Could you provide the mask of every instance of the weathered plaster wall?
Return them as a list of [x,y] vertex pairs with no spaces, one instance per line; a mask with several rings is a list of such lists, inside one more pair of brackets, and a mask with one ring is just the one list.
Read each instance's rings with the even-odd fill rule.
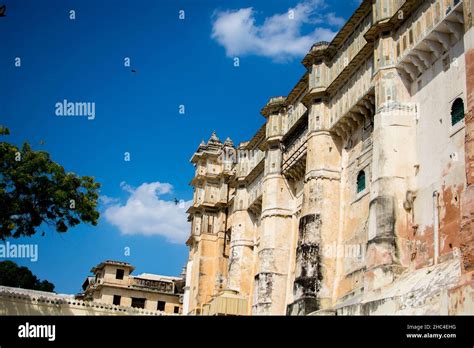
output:
[[[341,198],[341,206],[342,216],[338,243],[331,245],[327,252],[337,259],[337,274],[333,302],[347,300],[359,293],[363,286],[363,278],[365,267],[365,254],[367,241],[369,208],[372,171],[371,165],[372,161],[372,129],[370,125],[358,128],[347,142],[342,151]],[[366,188],[361,192],[357,193],[357,176],[360,171],[364,171]]]
[[[410,260],[404,260],[404,264],[409,264],[414,268],[418,268],[433,264],[435,243],[434,232],[435,223],[439,225],[439,253],[441,257],[460,249],[459,233],[461,220],[461,199],[465,186],[464,120],[452,127],[451,120],[451,108],[453,101],[457,98],[461,98],[466,102],[466,86],[458,82],[463,80],[465,75],[464,48],[464,41],[459,41],[448,53],[446,57],[451,62],[448,70],[443,65],[444,58],[440,59],[417,80],[411,87],[414,94],[411,101],[419,107],[416,128],[416,144],[417,166],[414,170],[414,194],[412,232],[407,241],[411,254]],[[439,218],[436,222],[433,205],[436,200],[433,196],[434,192],[440,193],[436,204],[439,208]]]

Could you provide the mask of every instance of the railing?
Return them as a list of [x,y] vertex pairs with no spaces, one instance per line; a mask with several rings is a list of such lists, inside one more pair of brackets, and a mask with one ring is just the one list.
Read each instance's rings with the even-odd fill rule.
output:
[[254,184],[250,189],[248,193],[248,206],[250,206],[263,195],[263,185],[261,184],[261,180],[257,179]]
[[144,287],[148,289],[151,289],[165,293],[173,294],[174,292],[174,284],[170,282],[166,282],[158,280],[154,280],[138,278],[134,277],[135,278],[130,278],[129,285],[134,286],[140,287]]
[[307,139],[308,129],[306,129],[292,144],[288,146],[283,154],[283,163],[287,162],[292,156],[300,150],[302,146],[306,144]]
[[291,151],[286,158],[286,160],[284,159],[282,166],[282,170],[284,173],[286,172],[299,162],[299,159],[303,157],[303,156],[307,151],[307,143],[306,139],[303,143],[299,142],[300,146]]

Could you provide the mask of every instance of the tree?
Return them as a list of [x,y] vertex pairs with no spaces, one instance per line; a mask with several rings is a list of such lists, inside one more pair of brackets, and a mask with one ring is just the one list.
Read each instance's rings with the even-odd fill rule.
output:
[[[100,184],[95,182],[92,177],[85,176],[81,177],[73,173],[66,173],[63,167],[51,160],[50,155],[44,151],[34,151],[26,141],[21,148],[15,146],[6,142],[0,142],[0,239],[4,240],[9,237],[17,238],[34,235],[39,227],[44,223],[52,227],[58,232],[67,232],[68,228],[75,226],[82,222],[96,225],[100,214],[97,210]],[[0,136],[8,135],[10,130],[0,125]]]
[[55,287],[54,285],[46,280],[41,281],[26,267],[20,267],[15,263],[11,261],[4,261],[0,263],[0,285],[12,287],[17,287],[27,289],[39,290],[42,291],[53,292]]

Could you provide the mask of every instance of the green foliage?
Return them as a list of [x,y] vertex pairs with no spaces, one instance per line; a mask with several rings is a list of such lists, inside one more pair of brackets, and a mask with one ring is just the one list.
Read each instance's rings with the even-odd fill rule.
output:
[[[4,240],[9,237],[18,238],[24,236],[30,236],[36,233],[38,228],[44,223],[54,228],[58,232],[66,232],[68,228],[78,225],[81,221],[96,226],[99,216],[97,209],[100,184],[95,182],[92,177],[85,176],[81,177],[73,173],[66,173],[63,167],[51,160],[50,155],[44,151],[34,151],[27,142],[20,148],[5,142],[0,142],[0,239]],[[0,126],[0,135],[6,135],[10,133],[7,128]]]
[[39,290],[42,291],[53,292],[55,287],[54,285],[46,280],[41,281],[26,267],[20,267],[15,263],[11,261],[4,261],[0,263],[0,285],[12,287],[17,287],[27,289]]
[[0,135],[9,135],[10,133],[9,129],[5,127],[0,125]]

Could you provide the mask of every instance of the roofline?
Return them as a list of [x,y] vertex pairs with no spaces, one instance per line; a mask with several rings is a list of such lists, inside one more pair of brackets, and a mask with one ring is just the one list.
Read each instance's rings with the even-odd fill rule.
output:
[[110,265],[124,267],[130,269],[130,273],[132,273],[134,269],[136,268],[129,263],[120,261],[108,260],[107,260],[100,263],[96,266],[91,269],[92,274],[93,273],[97,273],[95,272],[102,269],[107,265]]
[[357,9],[353,13],[343,26],[338,32],[331,42],[320,42],[316,43],[312,46],[310,50],[305,56],[301,62],[308,69],[310,65],[309,63],[314,55],[314,48],[318,47],[327,46],[318,50],[320,55],[328,59],[332,59],[336,54],[339,48],[347,39],[351,35],[353,28],[353,26],[358,24],[365,16],[371,12],[372,8],[372,0],[363,0]]

